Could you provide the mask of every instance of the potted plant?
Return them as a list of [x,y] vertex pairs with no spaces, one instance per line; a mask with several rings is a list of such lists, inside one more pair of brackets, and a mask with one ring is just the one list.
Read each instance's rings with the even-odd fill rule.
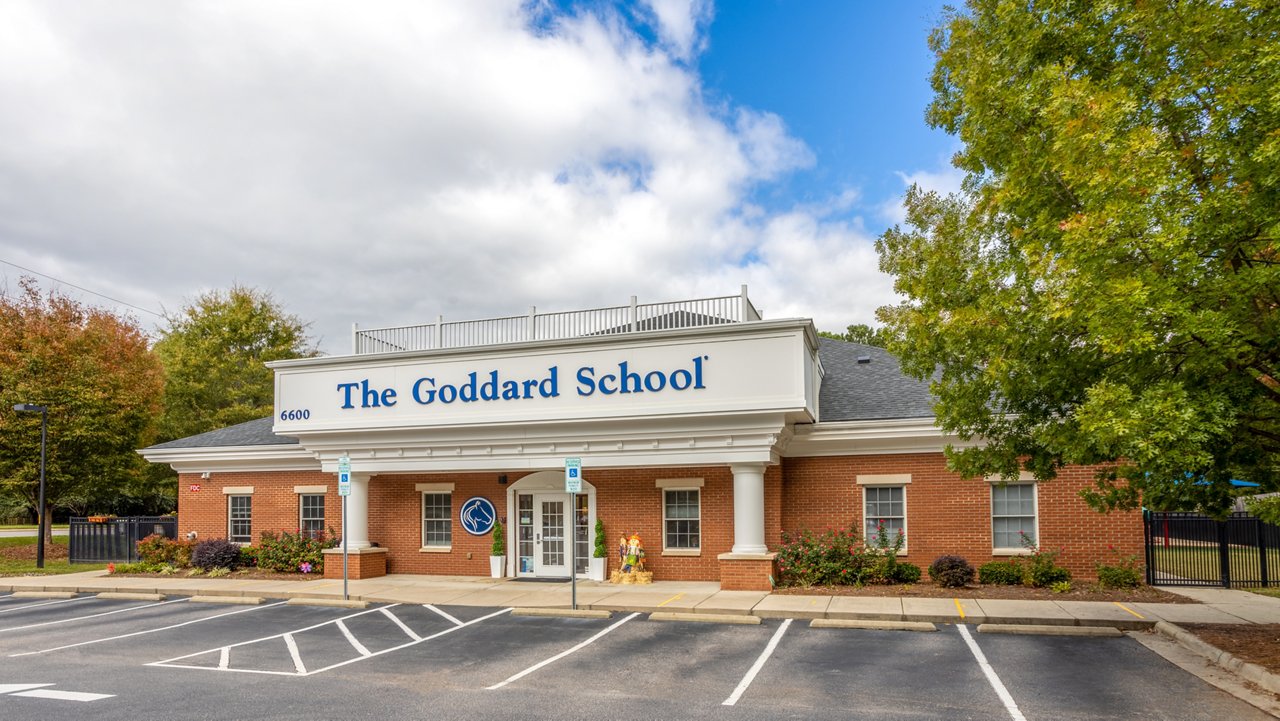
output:
[[594,549],[589,565],[589,579],[596,581],[605,581],[607,551],[605,537],[605,527],[602,520],[598,519],[595,525]]
[[496,520],[492,529],[493,537],[490,560],[491,578],[502,578],[505,574],[505,548],[506,542],[503,524]]

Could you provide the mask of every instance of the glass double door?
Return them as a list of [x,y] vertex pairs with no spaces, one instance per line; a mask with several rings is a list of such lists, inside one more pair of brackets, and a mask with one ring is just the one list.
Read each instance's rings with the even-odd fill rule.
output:
[[[577,503],[572,505],[570,494],[549,492],[545,493],[519,493],[517,499],[518,519],[518,575],[533,577],[569,577],[570,554],[568,529],[572,521],[577,533],[578,573],[587,573],[587,554],[588,500],[586,495],[576,495]],[[576,512],[569,514],[571,507]]]

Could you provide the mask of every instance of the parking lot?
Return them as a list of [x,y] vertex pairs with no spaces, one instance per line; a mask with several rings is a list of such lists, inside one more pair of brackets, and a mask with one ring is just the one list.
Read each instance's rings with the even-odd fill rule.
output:
[[178,597],[159,602],[109,600],[86,596],[53,600],[0,596],[0,718],[190,719],[610,718],[859,719],[1266,719],[1271,717],[1182,672],[1132,639],[980,635],[970,626],[942,626],[934,633],[812,628],[803,620],[770,619],[753,626],[650,621],[645,614],[615,613],[608,619],[526,617],[502,608],[381,604],[361,610],[266,603],[256,606],[209,604]]

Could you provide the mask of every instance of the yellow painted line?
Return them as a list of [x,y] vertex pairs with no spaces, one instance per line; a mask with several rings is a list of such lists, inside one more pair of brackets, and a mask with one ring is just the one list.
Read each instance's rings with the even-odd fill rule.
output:
[[963,609],[961,602],[958,598],[954,598],[953,600],[961,618],[964,619],[966,616]]
[[1117,606],[1123,610],[1140,619],[1145,620],[1145,617],[1129,608],[1119,602],[1112,602]]
[[684,595],[684,593],[679,593],[674,596],[664,601],[657,606],[662,607],[674,601],[681,599]]

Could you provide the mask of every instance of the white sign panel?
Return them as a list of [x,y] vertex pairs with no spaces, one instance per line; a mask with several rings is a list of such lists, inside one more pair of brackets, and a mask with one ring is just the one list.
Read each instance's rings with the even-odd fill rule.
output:
[[639,416],[754,411],[803,411],[811,407],[805,375],[812,360],[800,328],[787,328],[748,337],[716,336],[685,341],[575,349],[567,351],[513,349],[512,354],[478,353],[429,359],[389,360],[358,356],[287,363],[277,369],[275,431],[288,434],[308,430],[622,418]]
[[568,493],[581,493],[582,485],[582,463],[581,458],[565,458],[565,491]]

